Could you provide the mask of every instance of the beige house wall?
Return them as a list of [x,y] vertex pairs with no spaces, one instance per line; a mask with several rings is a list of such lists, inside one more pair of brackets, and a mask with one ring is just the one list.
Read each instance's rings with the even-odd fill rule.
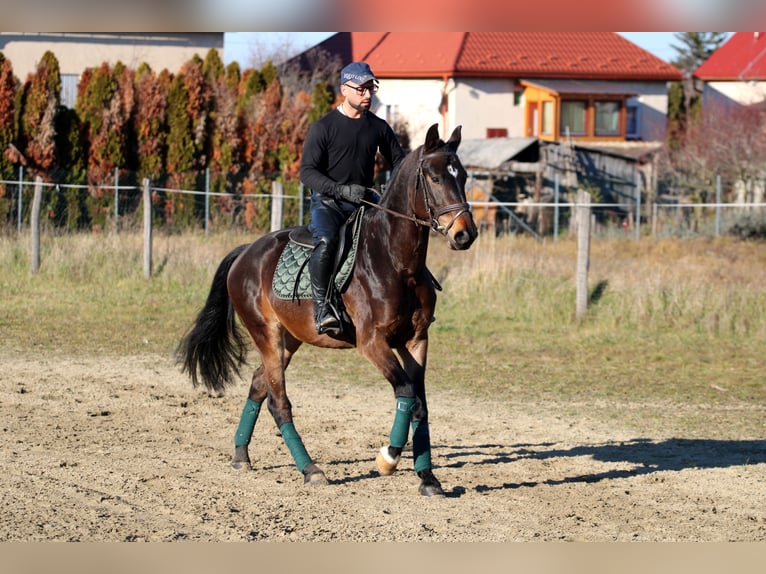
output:
[[113,66],[119,61],[133,69],[145,62],[156,72],[166,69],[175,74],[195,53],[204,59],[209,49],[217,49],[223,61],[223,33],[20,33],[0,32],[0,51],[13,65],[14,74],[22,81],[34,70],[45,52],[50,51],[56,56],[62,74],[79,76],[85,69],[99,66],[105,62]]

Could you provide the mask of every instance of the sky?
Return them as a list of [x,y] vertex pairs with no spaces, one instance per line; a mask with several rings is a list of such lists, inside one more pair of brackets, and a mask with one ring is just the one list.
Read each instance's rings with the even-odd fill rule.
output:
[[[288,55],[294,55],[321,42],[336,32],[226,32],[224,43],[224,59],[227,64],[235,59],[243,68],[252,65],[253,55],[263,52],[268,54],[271,48],[293,52]],[[680,44],[675,37],[676,32],[666,32],[618,32],[630,41],[640,46],[666,62],[670,62],[678,54],[671,46]]]

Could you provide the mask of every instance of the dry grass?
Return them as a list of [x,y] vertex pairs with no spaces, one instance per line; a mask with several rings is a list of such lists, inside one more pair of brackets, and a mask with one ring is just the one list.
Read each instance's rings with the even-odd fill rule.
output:
[[[633,405],[653,405],[651,418],[667,427],[705,429],[711,416],[720,427],[748,435],[763,435],[766,398],[762,356],[766,333],[766,248],[763,244],[738,242],[726,239],[604,240],[593,241],[589,284],[593,292],[587,319],[578,322],[574,317],[576,244],[573,238],[540,243],[524,238],[484,236],[467,252],[451,252],[441,239],[433,238],[428,264],[442,284],[429,354],[429,386],[467,391],[485,400],[513,402],[537,401],[554,404],[563,416],[576,416],[584,405],[608,418],[618,415],[640,428],[648,410]],[[73,354],[156,354],[168,358],[204,302],[216,266],[229,250],[253,237],[238,235],[191,235],[154,237],[154,278],[143,278],[142,239],[138,234],[44,237],[40,273],[29,274],[29,238],[0,238],[0,258],[3,313],[0,319],[1,345],[30,353],[30,359],[58,351]],[[352,353],[331,353],[307,347],[295,358],[295,377],[310,372],[371,382],[378,374]]]

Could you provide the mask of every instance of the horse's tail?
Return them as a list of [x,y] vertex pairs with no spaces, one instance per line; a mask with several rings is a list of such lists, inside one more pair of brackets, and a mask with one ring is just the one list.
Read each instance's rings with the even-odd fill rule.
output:
[[181,365],[181,371],[189,374],[195,388],[201,381],[208,390],[222,393],[228,385],[234,382],[234,375],[240,376],[239,367],[246,361],[247,341],[242,335],[237,325],[235,312],[229,297],[227,286],[228,274],[235,260],[249,245],[245,244],[239,246],[225,256],[215,273],[207,300],[191,328],[181,341],[176,352],[177,363]]

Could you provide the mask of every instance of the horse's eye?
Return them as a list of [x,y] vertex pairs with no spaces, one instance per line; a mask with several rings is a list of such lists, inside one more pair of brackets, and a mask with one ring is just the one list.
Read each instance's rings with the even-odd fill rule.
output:
[[440,183],[440,178],[438,176],[434,176],[431,178],[434,183]]

